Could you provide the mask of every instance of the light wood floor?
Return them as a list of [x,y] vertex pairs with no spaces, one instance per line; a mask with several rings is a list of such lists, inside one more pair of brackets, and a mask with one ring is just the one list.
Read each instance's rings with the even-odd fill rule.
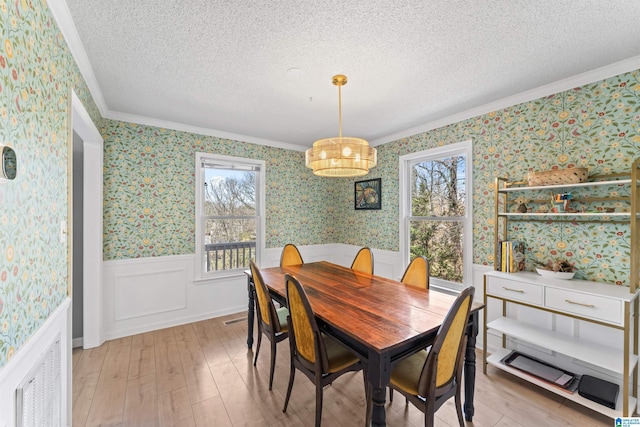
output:
[[[252,364],[253,353],[246,348],[246,320],[226,326],[223,322],[244,317],[244,313],[233,315],[142,334],[107,342],[100,347],[88,350],[75,349],[73,353],[73,426],[207,426],[313,426],[315,406],[314,386],[301,374],[297,374],[287,414],[282,412],[289,372],[289,343],[285,340],[279,344],[273,391],[268,391],[269,341],[264,339],[256,369]],[[502,372],[490,366],[485,377],[478,362],[474,421],[466,425],[503,427],[532,426],[613,426],[612,420]],[[361,373],[348,373],[326,388],[324,393],[323,426],[362,426],[364,422],[364,387]],[[405,406],[404,399],[398,395],[392,404],[387,404],[387,423],[391,426],[424,426],[423,415],[411,405]],[[437,412],[436,426],[457,426],[457,420],[452,399]]]

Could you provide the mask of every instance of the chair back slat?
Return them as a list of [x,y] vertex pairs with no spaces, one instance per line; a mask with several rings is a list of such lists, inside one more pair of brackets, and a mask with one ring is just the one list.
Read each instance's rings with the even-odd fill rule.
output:
[[373,274],[374,266],[373,254],[370,248],[366,247],[362,247],[357,253],[351,266],[351,269],[369,274]]
[[326,372],[328,368],[328,360],[318,326],[312,309],[304,289],[298,280],[293,276],[286,274],[285,277],[287,300],[291,320],[290,329],[290,333],[293,337],[293,342],[296,354],[304,358],[305,366],[315,370],[318,366],[322,372]]
[[286,244],[283,248],[281,255],[280,264],[281,267],[303,264],[303,260],[301,255],[297,247],[293,244]]
[[427,259],[421,256],[418,256],[412,260],[406,269],[401,280],[405,285],[429,289],[429,265]]
[[475,290],[473,287],[468,287],[460,293],[449,310],[438,332],[428,355],[420,377],[418,388],[420,395],[427,396],[432,393],[438,395],[437,388],[442,387],[449,387],[455,379],[456,371],[461,359],[464,355],[464,351],[461,347],[465,341],[465,333]]
[[250,263],[250,267],[257,298],[258,311],[263,323],[272,327],[275,332],[280,332],[281,326],[276,313],[274,305],[262,277],[259,269],[253,260]]

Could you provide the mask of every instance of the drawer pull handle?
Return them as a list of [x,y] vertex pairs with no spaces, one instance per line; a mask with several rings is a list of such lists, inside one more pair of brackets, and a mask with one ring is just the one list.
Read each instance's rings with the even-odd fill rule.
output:
[[520,289],[516,289],[505,287],[503,285],[503,289],[507,291],[511,291],[521,293],[525,293],[525,291]]
[[565,302],[571,304],[578,305],[590,308],[595,308],[595,305],[591,304],[586,304],[572,301],[568,299],[566,299]]

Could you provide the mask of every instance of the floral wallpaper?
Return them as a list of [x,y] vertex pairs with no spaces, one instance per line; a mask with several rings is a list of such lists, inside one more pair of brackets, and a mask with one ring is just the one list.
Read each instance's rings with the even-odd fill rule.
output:
[[[398,180],[399,156],[469,139],[473,140],[473,234],[474,240],[473,263],[493,266],[494,183],[495,177],[507,177],[513,180],[525,180],[528,172],[571,167],[588,167],[590,175],[596,174],[629,171],[633,161],[640,157],[640,71],[635,71],[466,120],[379,146],[378,150],[379,162],[367,177],[382,177],[383,205],[381,211],[353,211],[352,185],[341,187],[339,213],[344,242],[393,251],[399,251],[399,211]],[[547,226],[542,222],[510,222],[509,238],[525,241],[527,248],[527,264],[529,271],[535,267],[534,262],[564,256],[577,264],[577,277],[622,285],[629,285],[630,235],[628,226],[612,223],[555,223]],[[629,189],[613,188],[602,190],[613,196],[622,195]],[[616,201],[611,207],[621,211],[626,206]]]
[[266,247],[280,247],[292,240],[301,246],[331,242],[335,234],[334,209],[325,197],[329,182],[312,174],[304,165],[304,153],[189,133],[104,119],[101,132],[105,141],[104,174],[104,259],[108,260],[195,253],[195,152],[206,152],[266,161]]
[[67,256],[68,244],[59,242],[61,223],[67,221],[67,173],[69,166],[69,94],[73,87],[96,124],[101,118],[61,34],[57,28],[44,0],[0,0],[0,144],[12,146],[17,154],[17,178],[12,181],[0,183],[0,369],[4,366],[67,296],[68,267]]

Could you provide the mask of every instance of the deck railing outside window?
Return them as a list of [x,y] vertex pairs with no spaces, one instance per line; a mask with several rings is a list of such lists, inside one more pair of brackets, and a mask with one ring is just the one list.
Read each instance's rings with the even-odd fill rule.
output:
[[247,241],[243,242],[235,242],[221,243],[205,244],[206,267],[206,271],[215,271],[248,268],[250,259],[255,259],[256,253],[256,241]]

